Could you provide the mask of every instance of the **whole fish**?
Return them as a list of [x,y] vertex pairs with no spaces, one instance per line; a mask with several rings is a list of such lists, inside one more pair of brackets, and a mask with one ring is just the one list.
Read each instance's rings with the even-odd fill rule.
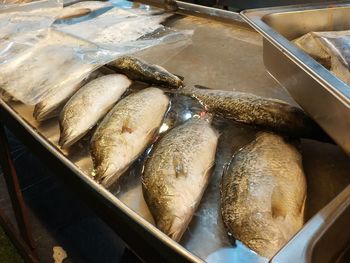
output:
[[177,88],[182,86],[183,84],[182,80],[177,76],[169,72],[165,69],[157,65],[149,64],[141,60],[134,57],[128,56],[123,56],[108,64],[109,67],[123,74],[127,75],[130,79],[135,80],[142,81],[147,83],[160,85],[168,87]]
[[96,171],[96,179],[107,187],[116,181],[149,145],[152,141],[161,124],[169,105],[169,99],[161,89],[151,87],[132,94],[123,99],[111,110],[98,127],[93,136],[91,142],[91,153]]
[[186,229],[195,211],[198,206],[211,177],[219,135],[211,126],[209,122],[202,119],[192,118],[183,124],[169,131],[156,145],[145,165],[145,169],[142,178],[143,194],[146,202],[154,218],[158,228],[173,239],[178,241]]
[[86,83],[95,78],[102,76],[102,74],[98,71],[93,71],[89,76],[89,77],[84,80],[73,85],[65,85],[59,88],[54,90],[47,95],[44,99],[35,105],[33,113],[33,117],[38,121],[43,121],[49,119],[58,115],[63,106],[77,91],[79,89]]
[[270,258],[287,242],[292,238],[303,225],[304,206],[306,197],[306,182],[303,170],[301,153],[293,145],[277,135],[268,133],[260,133],[255,140],[237,153],[224,173],[221,188],[221,210],[224,223],[229,232],[237,239],[262,256]]
[[198,100],[209,110],[225,118],[249,125],[254,125],[261,128],[274,131],[280,133],[300,137],[313,138],[325,141],[331,140],[315,122],[302,110],[283,101],[275,99],[270,99],[247,93],[232,91],[214,90],[206,88],[188,87],[179,90],[179,94],[190,96]]
[[60,138],[59,143],[62,148],[69,147],[86,134],[110,109],[120,98],[132,82],[125,75],[117,74],[113,74],[109,75],[106,75],[93,80],[81,88],[67,103],[64,107],[59,117],[60,131]]

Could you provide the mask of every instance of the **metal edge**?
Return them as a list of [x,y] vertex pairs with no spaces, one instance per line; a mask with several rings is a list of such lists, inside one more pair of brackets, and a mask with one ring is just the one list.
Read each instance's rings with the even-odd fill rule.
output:
[[180,10],[184,10],[189,11],[194,13],[208,15],[213,17],[224,18],[235,21],[241,23],[246,24],[246,21],[241,17],[239,13],[225,10],[208,7],[184,2],[180,1],[176,1]]
[[22,125],[29,134],[33,137],[52,154],[71,170],[75,174],[83,181],[92,188],[98,191],[98,193],[116,206],[124,213],[128,215],[136,222],[146,230],[154,236],[173,249],[182,255],[188,260],[192,262],[204,262],[202,259],[196,256],[181,245],[166,235],[127,206],[110,192],[101,186],[92,179],[87,176],[76,166],[70,161],[40,134],[38,133],[24,120],[5,102],[0,98],[0,105],[18,122]]
[[[334,199],[323,208],[308,221],[293,238],[289,240],[271,260],[272,263],[284,262],[284,260],[288,259],[292,260],[293,259],[298,261],[299,263],[303,258],[304,262],[312,262],[312,252],[318,240],[322,238],[323,234],[328,230],[344,211],[346,209],[350,206],[350,186],[347,186],[344,190],[339,193]],[[293,255],[289,254],[291,250]]]
[[[272,14],[294,11],[306,11],[305,7],[321,9],[328,8],[329,5],[309,5],[295,6],[290,6],[290,10],[285,7],[277,7],[269,9],[268,8],[244,10],[240,14],[245,21],[258,32],[273,45],[283,53],[291,60],[301,68],[339,100],[347,107],[350,108],[350,90],[348,85],[335,76],[328,70],[322,66],[310,56],[298,48],[283,36],[274,30],[268,25],[262,21],[264,16]],[[339,5],[337,7],[349,7],[350,3]],[[306,63],[302,58],[307,58]],[[313,69],[311,68],[317,68],[317,72]],[[331,8],[337,8],[336,6]]]
[[[227,19],[245,26],[250,26],[245,22],[247,21],[243,20],[239,13],[210,7],[189,3],[181,1],[175,1],[177,5],[178,9],[177,11],[181,11],[193,13],[191,14],[195,15],[205,15],[215,19],[216,18]],[[138,0],[140,1],[136,1],[144,4],[154,6],[160,8],[164,8],[164,4],[165,4],[164,0]],[[176,11],[174,11],[174,14],[176,14]],[[134,0],[129,0],[132,1]]]

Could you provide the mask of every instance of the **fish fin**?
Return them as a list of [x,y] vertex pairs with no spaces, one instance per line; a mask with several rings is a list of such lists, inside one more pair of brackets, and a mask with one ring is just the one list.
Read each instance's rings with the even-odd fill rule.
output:
[[199,89],[210,90],[210,88],[202,85],[196,85],[198,84],[194,85],[194,87]]
[[184,81],[185,78],[184,77],[180,75],[175,74],[173,74],[177,77],[182,81]]
[[121,133],[127,133],[125,132],[130,133],[134,132],[133,131],[133,129],[129,127],[128,126],[128,125],[124,123],[122,127]]
[[279,187],[275,187],[273,190],[271,198],[271,214],[274,219],[280,218],[284,219],[287,215],[287,212],[285,208],[281,204],[283,201],[283,194],[280,189]]
[[147,139],[148,137],[148,141],[156,141],[156,139],[158,136],[157,137],[159,129],[159,128],[154,128],[149,131],[148,132],[146,136]]
[[179,152],[175,152],[173,155],[173,162],[176,179],[177,178],[181,176],[185,177],[187,176],[187,172],[185,168],[181,159],[183,158]]

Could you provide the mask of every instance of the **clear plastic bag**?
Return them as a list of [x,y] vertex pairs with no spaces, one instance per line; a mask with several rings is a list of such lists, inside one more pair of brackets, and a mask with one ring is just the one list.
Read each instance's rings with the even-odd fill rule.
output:
[[66,85],[76,85],[89,75],[94,70],[102,65],[111,61],[117,57],[118,53],[103,49],[94,44],[49,28],[23,34],[11,41],[17,41],[27,48],[21,49],[19,54],[17,49],[8,49],[6,53],[7,60],[1,59],[0,70],[0,87],[16,99],[27,104],[35,104],[44,98],[54,90],[59,89]]
[[7,39],[15,34],[21,34],[30,31],[38,30],[44,28],[46,28],[52,25],[56,19],[56,16],[60,13],[63,8],[63,0],[44,0],[42,1],[37,1],[29,3],[21,4],[16,4],[10,5],[6,4],[0,5],[0,41],[3,39]]
[[3,5],[1,6],[6,5],[21,4],[32,2],[32,0],[0,0],[0,5]]
[[[42,14],[41,19],[34,15],[28,17],[33,18],[43,23],[30,28],[23,22],[28,20],[27,16],[23,19],[13,23],[14,27],[0,41],[0,86],[4,91],[15,99],[27,104],[36,104],[63,87],[76,86],[94,70],[99,67],[117,58],[118,56],[137,52],[162,44],[167,45],[173,53],[189,43],[192,35],[192,31],[177,31],[166,27],[161,24],[170,14],[154,14],[154,10],[114,8],[102,13],[98,9],[96,14],[86,17],[82,20],[60,21],[53,27],[48,28],[53,21],[54,17],[59,16],[60,12],[55,12],[54,16],[52,10],[43,14],[34,8],[36,14]],[[44,10],[43,5],[54,6],[56,11],[59,5],[57,0],[56,5],[50,4],[46,1],[37,2],[37,6]],[[1,10],[0,12],[0,24],[1,22]],[[0,38],[2,33],[0,29]]]
[[349,73],[350,65],[350,30],[345,31],[317,32],[311,32],[293,41],[297,46],[310,55],[328,69],[335,75],[343,81],[350,85],[350,71]]
[[64,23],[55,24],[55,27],[59,30],[79,37],[95,43],[104,48],[114,50],[123,53],[133,53],[163,43],[168,43],[191,39],[193,31],[178,31],[170,29],[161,24],[172,14],[165,13],[161,14],[159,10],[137,9],[115,7],[102,14],[88,18],[84,21],[79,21],[75,23],[68,21]]
[[77,3],[64,7],[62,11],[58,17],[56,18],[61,19],[68,19],[82,16],[101,9],[112,7],[112,3],[111,3],[107,1],[101,2],[103,1],[82,1]]

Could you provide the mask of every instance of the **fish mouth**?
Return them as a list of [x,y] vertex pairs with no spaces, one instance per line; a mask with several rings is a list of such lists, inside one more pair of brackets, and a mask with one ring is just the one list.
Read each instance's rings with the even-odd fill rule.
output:
[[99,165],[96,170],[97,171],[96,180],[100,183],[105,187],[107,187],[111,186],[114,182],[118,180],[119,176],[118,172],[114,165],[107,165],[106,167],[103,165]]
[[100,183],[105,187],[107,188],[116,183],[121,176],[128,170],[129,166],[129,165],[126,166],[118,169],[115,165],[111,164],[105,166],[101,164],[97,166],[96,171],[96,180]]
[[58,144],[59,144],[62,149],[66,149],[73,145],[74,143],[80,139],[81,138],[75,138],[74,140],[70,139],[69,140],[70,135],[61,134],[63,135],[61,136],[60,136]]
[[[74,144],[82,138],[83,138],[88,131],[85,131],[87,132],[81,134],[77,136],[75,136],[71,133],[63,132],[61,132],[61,135],[59,139],[59,144],[62,149],[66,149],[73,145]],[[62,131],[61,127],[60,125],[60,130]]]
[[46,105],[41,103],[39,103],[35,105],[33,113],[33,117],[38,121],[40,122],[54,117],[57,116],[58,113],[57,108],[48,109],[44,109],[46,108]]
[[33,113],[33,117],[38,121],[41,121],[45,119],[46,112],[44,111],[45,105],[41,104],[43,103],[39,103],[35,105]]
[[180,241],[183,235],[187,228],[187,226],[189,222],[183,218],[177,217],[175,217],[172,221],[170,225],[168,225],[169,221],[165,220],[166,221],[161,221],[157,222],[157,227],[161,230],[172,239],[178,242]]

